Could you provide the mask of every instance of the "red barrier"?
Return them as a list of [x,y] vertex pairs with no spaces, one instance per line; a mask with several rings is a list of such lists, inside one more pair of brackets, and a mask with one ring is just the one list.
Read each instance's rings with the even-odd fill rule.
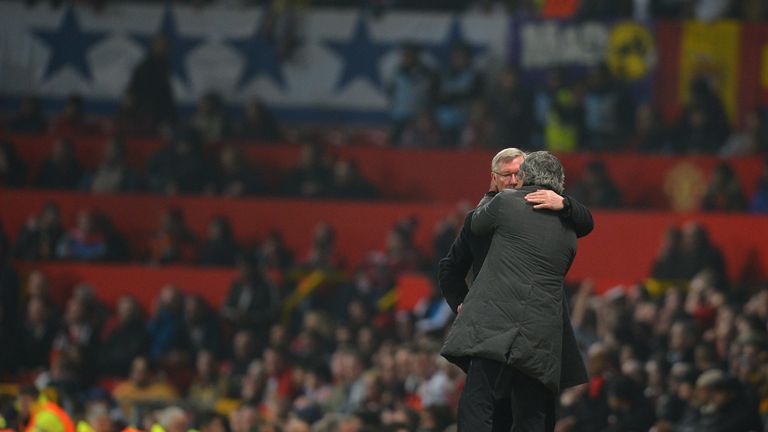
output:
[[[107,307],[113,310],[122,295],[131,295],[137,299],[146,313],[151,313],[159,293],[165,286],[173,285],[185,294],[198,295],[217,311],[223,306],[230,286],[237,273],[234,269],[187,267],[183,266],[153,267],[138,265],[108,265],[53,262],[17,262],[16,267],[24,281],[33,270],[39,270],[45,273],[49,280],[54,301],[62,307],[70,297],[76,285],[82,283],[89,284],[97,298]],[[432,280],[424,275],[416,273],[407,273],[400,277],[396,287],[399,293],[393,304],[397,310],[410,310],[423,298],[430,295]]]
[[[385,197],[399,200],[455,203],[461,200],[475,201],[488,185],[493,151],[406,150],[371,147],[333,147],[329,151],[342,158],[355,161],[365,177],[379,188]],[[720,159],[712,156],[681,157],[632,154],[579,154],[575,155],[561,155],[566,174],[566,184],[571,185],[580,179],[586,165],[595,158],[606,162],[609,174],[623,192],[625,202],[632,208],[669,208],[668,196],[691,193],[691,185],[685,182],[694,182],[702,188]],[[243,145],[246,155],[254,165],[267,172],[268,179],[277,187],[289,170],[296,165],[300,154],[299,145]],[[52,137],[38,137],[16,136],[13,139],[21,156],[30,166],[31,176],[36,174],[42,161],[50,151]],[[762,160],[758,157],[727,159],[740,179],[746,196],[752,196],[762,168]],[[129,164],[137,169],[143,169],[145,162],[162,144],[161,140],[133,139],[127,142],[127,155]],[[93,168],[99,161],[104,138],[83,138],[76,141],[77,154],[84,166]]]
[[210,269],[176,266],[162,268],[139,265],[102,265],[47,262],[43,263],[21,262],[16,265],[23,277],[35,269],[42,270],[50,279],[54,300],[59,304],[63,304],[71,296],[74,286],[81,282],[89,284],[98,298],[112,310],[121,296],[129,294],[137,298],[146,312],[151,312],[153,304],[161,289],[167,285],[174,285],[184,293],[199,295],[209,304],[217,310],[222,306],[231,283],[236,275],[236,271],[232,269]]
[[425,205],[378,203],[364,204],[347,202],[274,199],[235,199],[196,197],[168,197],[137,195],[118,195],[102,196],[78,193],[0,189],[0,218],[12,239],[29,216],[37,213],[45,202],[52,200],[59,204],[64,222],[67,227],[73,226],[78,209],[87,208],[110,215],[115,227],[129,239],[135,251],[139,253],[156,231],[163,210],[176,207],[183,210],[188,225],[200,238],[204,237],[208,222],[217,215],[225,215],[230,219],[236,238],[247,244],[259,241],[275,228],[281,230],[288,247],[298,252],[298,258],[303,258],[308,251],[315,226],[319,221],[326,221],[337,230],[337,243],[340,251],[351,265],[357,265],[370,251],[383,249],[389,230],[400,220],[413,214],[421,223],[414,239],[424,252],[431,252],[432,231],[435,224],[453,211],[453,205]]
[[[304,256],[311,242],[314,225],[323,219],[337,229],[338,250],[348,259],[351,268],[362,261],[370,251],[383,249],[388,231],[396,221],[411,215],[418,217],[419,225],[415,233],[416,244],[424,252],[431,254],[435,223],[456,211],[453,206],[425,204],[350,203],[344,202],[265,199],[261,200],[233,200],[214,198],[169,198],[138,196],[96,196],[74,193],[28,192],[0,189],[0,218],[12,240],[28,216],[37,212],[45,201],[53,200],[59,203],[66,225],[71,226],[78,208],[88,207],[107,213],[112,217],[116,227],[138,247],[146,242],[153,232],[163,209],[174,206],[184,209],[189,226],[202,237],[207,222],[215,215],[225,215],[231,219],[236,237],[242,242],[252,242],[262,238],[273,229],[281,230],[289,247],[298,252],[299,259]],[[594,232],[579,242],[579,252],[569,275],[570,280],[594,278],[601,290],[613,284],[638,282],[647,276],[667,227],[689,220],[696,220],[706,226],[714,243],[723,249],[731,278],[738,278],[747,266],[757,266],[764,277],[768,264],[768,217],[746,215],[604,212],[594,212],[596,227]]]

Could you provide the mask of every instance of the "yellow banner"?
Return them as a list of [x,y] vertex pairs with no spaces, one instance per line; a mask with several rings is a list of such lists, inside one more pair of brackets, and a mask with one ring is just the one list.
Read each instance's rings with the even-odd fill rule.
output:
[[690,84],[694,79],[701,76],[706,77],[722,100],[727,113],[731,121],[735,120],[738,79],[738,64],[740,45],[740,24],[735,21],[724,21],[709,23],[689,21],[684,24],[682,34],[679,91],[679,99],[688,103]]
[[762,89],[768,89],[768,44],[764,44],[762,48],[761,55],[761,76],[760,80]]

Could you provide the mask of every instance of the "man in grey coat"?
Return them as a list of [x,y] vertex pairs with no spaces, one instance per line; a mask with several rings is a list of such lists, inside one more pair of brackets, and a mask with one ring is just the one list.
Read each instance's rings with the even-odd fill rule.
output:
[[[562,283],[576,253],[576,235],[571,226],[554,211],[536,210],[524,199],[525,195],[546,188],[562,195],[564,176],[560,162],[548,152],[535,152],[527,156],[518,173],[523,186],[518,190],[506,189],[492,198],[483,200],[472,216],[471,226],[473,234],[480,236],[494,234],[483,266],[464,299],[462,307],[444,343],[442,354],[454,363],[467,367],[467,379],[459,406],[459,430],[476,432],[501,430],[494,420],[496,410],[512,411],[513,431],[540,431],[553,429],[555,398],[562,386],[574,385],[587,380],[580,356],[575,358],[578,379],[565,383],[561,382],[564,339],[572,335],[565,334],[566,305]],[[508,400],[511,406],[499,406],[499,400]]]

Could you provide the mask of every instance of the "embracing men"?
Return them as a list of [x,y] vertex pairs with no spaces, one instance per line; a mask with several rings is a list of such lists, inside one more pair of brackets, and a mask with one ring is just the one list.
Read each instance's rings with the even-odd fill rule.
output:
[[[586,382],[587,374],[573,335],[562,282],[576,254],[576,238],[590,233],[593,226],[591,213],[579,203],[563,196],[564,176],[562,165],[551,153],[540,151],[526,155],[516,149],[505,149],[495,156],[492,163],[492,187],[475,210],[468,215],[461,232],[448,254],[440,263],[440,288],[448,303],[458,314],[444,342],[441,354],[468,373],[459,406],[459,431],[471,432],[498,431],[553,431],[556,398],[561,389]],[[469,289],[464,281],[471,266],[476,278]]]

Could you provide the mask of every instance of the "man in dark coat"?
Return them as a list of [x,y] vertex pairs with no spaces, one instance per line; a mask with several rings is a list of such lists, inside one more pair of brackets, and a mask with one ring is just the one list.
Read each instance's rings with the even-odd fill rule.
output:
[[145,58],[134,68],[127,90],[128,94],[134,99],[137,112],[141,114],[140,124],[147,125],[154,130],[164,126],[172,126],[176,124],[177,116],[171,80],[171,71],[169,63],[169,43],[166,35],[160,34],[153,39],[149,50]]
[[[562,388],[586,382],[587,375],[573,336],[562,286],[563,279],[575,255],[576,233],[570,221],[548,208],[549,189],[561,194],[564,176],[559,161],[547,152],[535,152],[523,163],[519,170],[524,185],[521,190],[502,190],[494,198],[486,197],[471,216],[472,233],[463,232],[441,264],[440,285],[449,303],[459,314],[445,341],[442,354],[468,372],[467,381],[459,409],[459,429],[469,431],[509,430],[513,420],[517,431],[552,429],[555,394]],[[580,234],[587,234],[592,228],[590,213],[582,207],[576,212],[571,202],[570,217],[578,219]],[[470,265],[480,269],[487,250],[488,258],[469,291],[456,275],[465,275]],[[495,157],[493,167],[496,175],[511,174],[498,171]],[[493,232],[493,241],[488,237]]]

